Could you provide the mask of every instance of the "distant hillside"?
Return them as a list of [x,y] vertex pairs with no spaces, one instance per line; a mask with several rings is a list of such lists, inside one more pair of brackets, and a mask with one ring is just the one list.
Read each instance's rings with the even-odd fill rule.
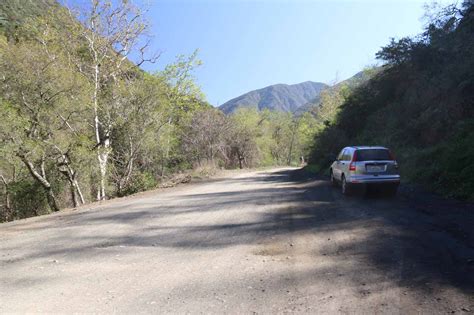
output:
[[39,16],[47,13],[49,9],[53,6],[57,4],[56,0],[0,0],[0,32],[5,32],[6,30],[13,31],[17,25],[18,25],[25,19],[29,17]]
[[328,87],[327,85],[323,83],[307,81],[302,83],[292,85],[282,84],[273,85],[257,90],[252,91],[235,98],[225,103],[219,107],[224,113],[229,114],[242,107],[250,108],[251,107],[259,110],[268,109],[277,111],[292,112],[296,111],[301,106],[313,100],[317,99],[322,91]]
[[[323,94],[330,94],[334,93],[339,90],[343,87],[354,88],[360,84],[367,81],[372,76],[371,72],[377,71],[374,69],[366,71],[361,71],[357,73],[353,76],[332,86],[331,86],[324,90]],[[321,104],[321,93],[317,97],[311,100],[305,104],[299,107],[295,112],[296,115],[302,114],[306,112],[310,112],[317,116],[318,109]]]

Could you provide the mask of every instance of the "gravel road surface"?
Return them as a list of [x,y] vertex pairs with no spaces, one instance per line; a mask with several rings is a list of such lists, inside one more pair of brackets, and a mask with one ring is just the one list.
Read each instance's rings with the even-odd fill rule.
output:
[[378,314],[466,314],[474,312],[474,213],[472,205],[431,199],[364,197],[344,197],[324,179],[310,178],[300,170],[287,168],[235,174],[228,177],[156,191],[50,215],[0,225],[0,313],[52,312],[57,313],[245,313],[302,313],[325,314],[341,313]]

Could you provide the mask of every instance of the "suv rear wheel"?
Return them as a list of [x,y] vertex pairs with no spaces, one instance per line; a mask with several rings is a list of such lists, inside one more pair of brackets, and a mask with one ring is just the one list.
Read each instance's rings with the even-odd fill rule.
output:
[[341,182],[341,188],[342,194],[347,195],[351,194],[350,193],[349,185],[346,180],[344,175],[342,175]]

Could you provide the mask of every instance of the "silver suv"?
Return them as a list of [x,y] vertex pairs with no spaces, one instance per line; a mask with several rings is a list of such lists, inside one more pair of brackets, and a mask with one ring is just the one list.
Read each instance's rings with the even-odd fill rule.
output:
[[397,191],[400,181],[400,177],[397,162],[389,149],[379,146],[352,146],[343,148],[330,168],[331,182],[335,185],[341,184],[343,194],[349,194],[356,186],[365,188],[367,184],[374,184],[382,186],[388,194],[395,195]]

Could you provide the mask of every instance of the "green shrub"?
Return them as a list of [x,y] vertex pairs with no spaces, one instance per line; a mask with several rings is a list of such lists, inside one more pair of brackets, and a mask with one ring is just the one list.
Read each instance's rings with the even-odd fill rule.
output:
[[131,180],[131,181],[127,187],[123,191],[123,196],[128,195],[147,190],[155,188],[157,186],[157,182],[154,176],[151,174],[147,172],[141,172],[134,174],[134,175]]
[[10,184],[11,200],[14,211],[14,219],[20,219],[34,216],[49,213],[49,209],[43,188],[35,182],[25,179]]

